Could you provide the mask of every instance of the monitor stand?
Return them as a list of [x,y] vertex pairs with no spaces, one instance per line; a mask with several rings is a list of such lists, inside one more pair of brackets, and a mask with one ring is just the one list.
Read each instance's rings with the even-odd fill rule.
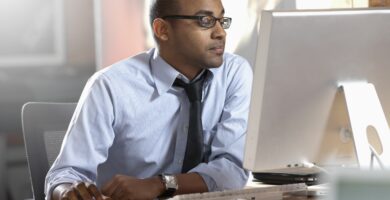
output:
[[[390,130],[384,113],[374,86],[373,84],[365,82],[347,82],[339,84],[344,93],[350,122],[352,130],[353,139],[355,144],[355,150],[360,168],[362,169],[383,168],[390,169]],[[368,140],[368,130],[373,128],[376,132],[383,151],[378,153]]]

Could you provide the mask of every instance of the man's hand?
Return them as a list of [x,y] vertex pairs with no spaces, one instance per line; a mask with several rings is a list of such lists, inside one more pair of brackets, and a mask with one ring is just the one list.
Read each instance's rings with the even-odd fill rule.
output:
[[165,189],[164,185],[159,177],[153,177],[146,179],[138,179],[133,177],[122,175],[117,175],[104,185],[102,189],[103,194],[110,197],[115,200],[118,199],[123,199],[146,200],[150,200],[154,199],[160,195]]
[[61,184],[56,187],[55,188],[52,195],[52,199],[55,200],[92,200],[93,198],[96,200],[111,200],[111,198],[105,196],[101,194],[101,193],[98,189],[94,184],[81,182],[77,182],[73,184]]

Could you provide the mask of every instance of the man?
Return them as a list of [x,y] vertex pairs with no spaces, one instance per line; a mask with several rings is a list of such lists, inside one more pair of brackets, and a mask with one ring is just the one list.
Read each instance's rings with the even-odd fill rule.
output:
[[[158,48],[117,63],[96,73],[88,82],[82,94],[64,140],[60,154],[46,177],[46,198],[57,199],[152,199],[158,197],[169,197],[177,194],[194,193],[239,188],[244,187],[249,173],[242,166],[245,135],[252,79],[252,73],[249,64],[241,57],[224,52],[226,34],[225,29],[230,26],[231,19],[224,17],[224,9],[220,0],[156,0],[151,7],[151,23]],[[195,95],[191,94],[190,85],[199,85],[200,91]],[[195,96],[198,100],[191,100]]]

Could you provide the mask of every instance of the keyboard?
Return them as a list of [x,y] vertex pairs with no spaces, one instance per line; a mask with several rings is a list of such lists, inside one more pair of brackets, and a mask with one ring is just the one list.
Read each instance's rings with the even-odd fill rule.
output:
[[305,193],[307,192],[307,188],[306,184],[302,183],[297,184],[277,185],[272,185],[261,187],[247,188],[236,190],[229,190],[213,192],[199,193],[190,194],[182,195],[178,195],[168,199],[170,200],[269,200],[282,199],[284,194],[288,194],[304,192]]

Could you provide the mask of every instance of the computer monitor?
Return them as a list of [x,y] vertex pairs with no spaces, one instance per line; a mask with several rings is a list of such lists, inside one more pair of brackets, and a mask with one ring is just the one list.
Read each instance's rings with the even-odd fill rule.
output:
[[[375,87],[388,123],[390,118],[390,10],[382,9],[352,9],[348,10],[276,11],[263,11],[260,26],[256,60],[254,68],[254,77],[244,160],[244,167],[254,172],[259,172],[292,166],[299,166],[305,162],[312,163],[325,167],[359,166],[356,154],[355,141],[351,133],[350,113],[346,105],[346,95],[340,87],[340,83],[365,82],[372,83]],[[380,154],[384,147],[378,140],[375,128],[367,128],[370,142]]]

